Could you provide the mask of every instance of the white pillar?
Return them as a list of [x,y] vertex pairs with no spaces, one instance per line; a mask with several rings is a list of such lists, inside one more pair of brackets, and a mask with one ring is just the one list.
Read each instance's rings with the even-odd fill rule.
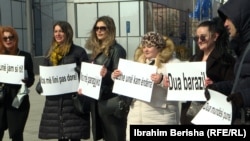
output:
[[32,8],[31,1],[33,0],[26,0],[26,14],[27,18],[26,16],[27,20],[26,18],[27,26],[27,47],[29,54],[30,52],[32,56],[34,55],[33,44],[33,36],[32,32],[33,34],[32,29],[33,29],[32,18]]

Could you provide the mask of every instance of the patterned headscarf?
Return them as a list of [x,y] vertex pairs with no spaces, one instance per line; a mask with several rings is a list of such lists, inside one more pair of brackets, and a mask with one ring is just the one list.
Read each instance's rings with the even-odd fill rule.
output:
[[159,48],[164,48],[166,46],[165,39],[164,41],[163,36],[156,32],[152,32],[154,31],[150,32],[149,32],[145,34],[142,38],[141,42],[142,46],[149,46]]

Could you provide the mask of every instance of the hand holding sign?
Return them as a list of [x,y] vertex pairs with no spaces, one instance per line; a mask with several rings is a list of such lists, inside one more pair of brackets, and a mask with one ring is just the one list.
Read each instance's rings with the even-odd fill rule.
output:
[[[209,94],[210,92],[210,99],[206,102],[202,108],[194,118],[191,122],[194,124],[201,125],[230,125],[232,120],[232,106],[231,102],[227,102],[226,97],[226,96],[216,91],[209,89],[208,90]],[[208,119],[210,120],[207,120]]]

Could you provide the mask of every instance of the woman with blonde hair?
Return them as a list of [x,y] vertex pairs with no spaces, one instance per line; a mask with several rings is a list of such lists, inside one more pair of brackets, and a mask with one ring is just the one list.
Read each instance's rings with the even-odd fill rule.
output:
[[[126,131],[127,115],[128,113],[125,107],[122,107],[123,110],[119,110],[117,113],[111,110],[107,105],[107,101],[114,99],[119,99],[120,97],[116,94],[112,92],[112,88],[114,83],[111,79],[111,73],[118,67],[119,59],[121,58],[126,59],[126,51],[116,40],[116,29],[115,24],[113,18],[106,16],[100,16],[96,21],[93,26],[91,30],[90,35],[86,42],[86,48],[92,51],[91,60],[92,63],[103,66],[100,72],[102,79],[100,94],[99,100],[94,100],[91,104],[92,128],[94,141],[98,140],[102,138],[106,141],[125,141],[126,135]],[[81,90],[77,92],[81,95]],[[122,98],[127,99],[127,96]]]
[[[150,65],[154,65],[157,66],[157,72],[151,75],[151,79],[154,83],[151,100],[150,102],[146,102],[138,99],[134,99],[130,107],[130,110],[128,115],[127,134],[127,140],[130,140],[130,125],[146,125],[144,124],[151,125],[162,125],[179,124],[179,102],[166,101],[167,93],[167,89],[163,86],[162,82],[163,78],[166,73],[165,66],[166,63],[175,62],[180,62],[180,60],[173,57],[175,49],[173,42],[171,39],[156,32],[147,32],[142,38],[141,42],[139,46],[136,50],[134,56],[134,61]],[[113,73],[113,78],[117,77],[121,74],[121,70],[115,70]]]

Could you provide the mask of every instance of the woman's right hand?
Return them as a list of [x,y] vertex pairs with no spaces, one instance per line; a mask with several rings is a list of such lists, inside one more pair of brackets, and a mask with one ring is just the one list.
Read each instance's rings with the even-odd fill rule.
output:
[[80,87],[77,92],[79,95],[83,95],[82,90]]
[[111,76],[113,80],[120,76],[121,74],[122,76],[122,72],[119,70],[117,69],[113,71]]
[[165,87],[169,87],[170,84],[169,83],[168,77],[167,76],[163,76],[163,86]]

